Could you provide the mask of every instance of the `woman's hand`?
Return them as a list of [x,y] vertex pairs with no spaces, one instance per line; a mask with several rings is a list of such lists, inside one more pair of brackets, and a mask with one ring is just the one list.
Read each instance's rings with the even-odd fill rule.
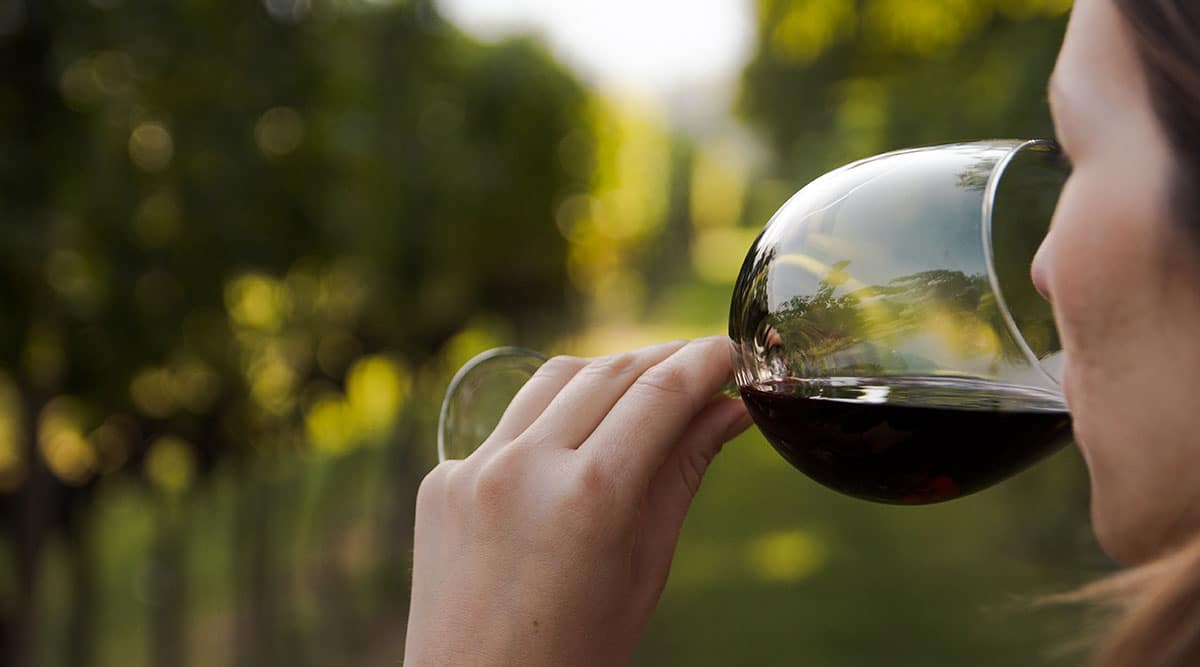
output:
[[730,375],[729,339],[715,338],[669,343],[595,360],[561,357],[549,360],[519,392],[490,438],[466,460],[444,462],[422,482],[417,502],[412,602],[407,636],[406,665],[544,665],[567,666],[628,664],[664,586],[682,522],[706,468],[723,444],[751,423],[740,400],[713,397]]

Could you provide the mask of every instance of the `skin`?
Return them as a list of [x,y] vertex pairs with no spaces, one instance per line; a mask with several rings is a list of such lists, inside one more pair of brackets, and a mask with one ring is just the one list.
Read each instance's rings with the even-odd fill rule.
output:
[[1200,529],[1200,488],[1193,474],[1200,464],[1200,443],[1195,434],[1198,404],[1192,393],[1200,361],[1200,246],[1186,227],[1200,222],[1186,219],[1170,206],[1173,151],[1151,105],[1147,83],[1128,26],[1111,0],[1077,0],[1050,87],[1050,100],[1059,140],[1074,166],[1050,230],[1033,264],[1034,281],[1053,304],[1066,356],[1063,387],[1074,422],[1076,437],[1091,474],[1093,527],[1104,549],[1117,560],[1130,564],[1146,562],[1192,536]]
[[466,460],[442,463],[425,478],[418,493],[412,600],[404,665],[628,665],[664,585],[683,519],[708,465],[723,444],[751,423],[740,400],[713,397],[731,374],[730,340],[720,337],[657,345],[630,353],[592,360],[558,357],[547,362],[516,396],[492,436]]
[[[554,358],[523,388],[488,441],[466,460],[441,463],[421,484],[417,505],[412,602],[404,665],[628,665],[663,588],[685,514],[708,465],[723,443],[750,425],[741,401],[712,398],[730,374],[729,339],[712,338],[661,345],[603,359]],[[1065,351],[1064,389],[1091,478],[1093,523],[1102,545],[1116,558],[1131,564],[1150,560],[1200,530],[1200,485],[1194,484],[1200,446],[1193,434],[1199,405],[1190,395],[1200,360],[1200,247],[1169,204],[1173,153],[1156,118],[1127,27],[1109,0],[1077,0],[1050,91],[1058,138],[1075,166],[1046,239],[1033,265],[1034,280],[1054,306]]]

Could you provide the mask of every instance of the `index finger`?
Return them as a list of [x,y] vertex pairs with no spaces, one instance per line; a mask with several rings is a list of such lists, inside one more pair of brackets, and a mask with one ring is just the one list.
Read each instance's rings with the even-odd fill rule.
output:
[[726,336],[696,339],[643,373],[617,402],[578,450],[599,458],[619,487],[642,488],[662,465],[693,419],[708,403],[732,374],[731,341]]

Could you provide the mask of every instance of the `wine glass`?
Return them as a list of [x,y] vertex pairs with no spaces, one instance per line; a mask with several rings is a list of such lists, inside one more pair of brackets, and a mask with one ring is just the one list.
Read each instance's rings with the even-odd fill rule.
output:
[[792,197],[773,217],[751,248],[737,280],[730,311],[730,333],[735,345],[735,377],[757,426],[785,459],[817,481],[844,493],[881,502],[917,504],[946,500],[983,489],[1042,458],[1070,438],[1070,422],[1059,386],[1061,348],[1050,306],[1037,292],[1030,277],[1030,262],[1048,227],[1067,169],[1056,144],[1044,141],[989,141],[896,152],[856,162],[819,178]]
[[464,459],[488,437],[497,425],[504,411],[522,386],[547,359],[537,351],[516,347],[501,347],[488,350],[472,358],[452,378],[443,401],[439,417],[437,443],[439,462],[451,459]]
[[[786,460],[815,480],[838,491],[874,501],[904,504],[939,502],[977,491],[1013,474],[1060,447],[1070,436],[1070,422],[1059,386],[1061,347],[1049,305],[1037,292],[1028,273],[1032,258],[1046,231],[1068,170],[1054,142],[998,140],[899,151],[862,160],[824,175],[798,192],[773,216],[750,249],[734,287],[729,320],[737,386],[759,429]],[[452,381],[443,404],[439,432],[439,457],[464,458],[489,435],[507,404],[545,358],[529,350],[506,348],[487,352],[469,362]]]

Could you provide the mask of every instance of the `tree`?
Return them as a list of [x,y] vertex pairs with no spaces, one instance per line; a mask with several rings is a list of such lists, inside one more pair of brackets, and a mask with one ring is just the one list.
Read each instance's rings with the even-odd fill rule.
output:
[[[526,338],[566,326],[565,243],[552,218],[559,201],[587,188],[588,169],[563,163],[560,146],[566,136],[588,131],[581,119],[585,96],[577,83],[530,41],[481,46],[454,31],[423,1],[381,7],[359,2],[165,3],[142,1],[77,3],[24,1],[0,38],[3,108],[0,212],[6,232],[0,243],[0,366],[11,380],[12,409],[1,419],[23,443],[0,459],[6,543],[18,565],[16,599],[1,608],[5,664],[34,664],[37,570],[49,535],[63,531],[75,543],[78,634],[71,662],[88,663],[91,579],[86,541],[105,526],[89,526],[89,493],[110,476],[137,474],[158,501],[158,594],[153,610],[156,663],[173,665],[183,659],[182,624],[186,613],[182,545],[188,536],[187,494],[214,471],[230,468],[242,482],[237,548],[246,595],[241,659],[260,663],[286,653],[276,618],[282,592],[271,588],[273,508],[269,474],[308,447],[312,410],[362,395],[349,380],[356,368],[375,398],[374,438],[393,439],[408,374],[433,362],[440,346],[483,313]],[[414,465],[397,479],[396,498],[415,494]],[[341,434],[361,440],[360,419],[334,423]],[[400,443],[402,463],[416,456]]]

